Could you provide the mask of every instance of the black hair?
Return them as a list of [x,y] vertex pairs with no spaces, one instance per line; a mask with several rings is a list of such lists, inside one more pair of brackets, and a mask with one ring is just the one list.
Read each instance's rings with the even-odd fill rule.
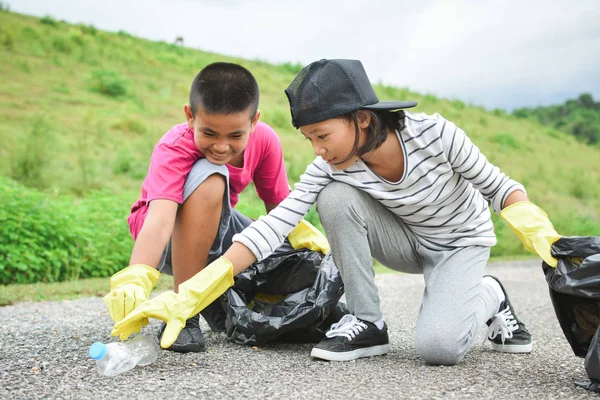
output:
[[[355,155],[361,156],[380,147],[384,143],[387,138],[389,131],[402,131],[405,126],[405,114],[403,110],[394,111],[378,110],[360,109],[339,117],[340,118],[354,123],[355,129],[355,140],[352,150],[349,155],[343,162]],[[369,114],[370,118],[370,122],[366,129],[367,130],[366,141],[362,147],[358,148],[359,137],[360,133],[359,122],[359,113]]]
[[222,114],[230,114],[250,110],[250,118],[254,117],[257,111],[259,102],[259,90],[257,82],[253,75],[245,68],[237,64],[222,62],[215,62],[205,67],[196,75],[191,86],[189,102],[194,117],[200,108],[209,113]]

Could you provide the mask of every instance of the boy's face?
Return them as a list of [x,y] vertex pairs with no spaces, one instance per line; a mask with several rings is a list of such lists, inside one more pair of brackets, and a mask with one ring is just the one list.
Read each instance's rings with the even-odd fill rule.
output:
[[242,154],[248,143],[249,136],[254,130],[259,118],[260,112],[258,111],[252,119],[249,111],[245,111],[231,114],[218,114],[208,113],[200,108],[194,117],[188,104],[184,109],[186,114],[188,125],[194,132],[194,140],[198,149],[209,162],[219,165],[226,164],[236,157]]
[[[315,155],[320,156],[329,164],[337,170],[342,170],[351,166],[358,160],[358,156],[352,153],[356,138],[355,127],[354,123],[340,118],[334,118],[313,124],[299,127],[301,132],[311,143]],[[358,124],[360,129],[358,149],[365,143],[365,137],[364,128],[368,125],[368,121],[364,127],[362,122]]]

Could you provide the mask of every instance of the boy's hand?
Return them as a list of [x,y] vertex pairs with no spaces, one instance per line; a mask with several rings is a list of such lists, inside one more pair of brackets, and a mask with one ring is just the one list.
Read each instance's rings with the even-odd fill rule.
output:
[[[110,282],[111,290],[103,299],[111,317],[117,323],[142,303],[147,300],[151,292],[160,276],[160,272],[155,269],[145,265],[139,264],[134,264],[118,272],[111,277]],[[148,323],[147,319],[142,321],[135,328],[135,332],[138,334],[142,327]]]
[[156,318],[168,323],[161,338],[161,347],[167,348],[174,343],[187,320],[198,313],[215,300],[233,285],[233,266],[226,258],[220,257],[190,279],[179,285],[179,293],[171,291],[165,292],[150,300],[146,301],[120,321],[116,323],[111,333],[114,336],[120,336],[121,340],[127,339],[142,324],[150,318]]
[[551,254],[551,248],[553,243],[561,237],[555,230],[546,213],[538,207],[532,203],[524,201],[513,204],[505,208],[500,212],[500,216],[506,221],[523,244],[527,249],[541,258],[550,266],[556,267],[557,261]]
[[294,249],[303,248],[307,248],[314,251],[318,251],[324,254],[329,253],[330,249],[328,242],[324,235],[316,228],[307,221],[303,219],[291,232],[288,236],[288,240]]

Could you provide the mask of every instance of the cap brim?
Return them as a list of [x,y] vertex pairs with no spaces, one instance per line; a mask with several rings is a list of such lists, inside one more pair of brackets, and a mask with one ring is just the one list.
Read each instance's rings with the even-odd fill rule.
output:
[[387,111],[397,110],[415,107],[418,103],[415,101],[381,101],[374,104],[360,107],[365,109],[380,110],[389,110]]

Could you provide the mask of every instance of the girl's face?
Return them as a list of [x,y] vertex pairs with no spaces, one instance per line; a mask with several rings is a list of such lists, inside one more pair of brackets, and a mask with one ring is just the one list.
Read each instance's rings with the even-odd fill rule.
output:
[[[299,127],[301,132],[311,143],[315,155],[320,156],[329,164],[338,170],[346,169],[356,162],[359,158],[356,154],[352,154],[356,138],[356,128],[353,121],[340,118],[333,118],[313,124]],[[365,142],[365,136],[364,129],[369,125],[368,117],[363,121],[359,121],[359,137],[358,144],[356,148],[360,148]]]

